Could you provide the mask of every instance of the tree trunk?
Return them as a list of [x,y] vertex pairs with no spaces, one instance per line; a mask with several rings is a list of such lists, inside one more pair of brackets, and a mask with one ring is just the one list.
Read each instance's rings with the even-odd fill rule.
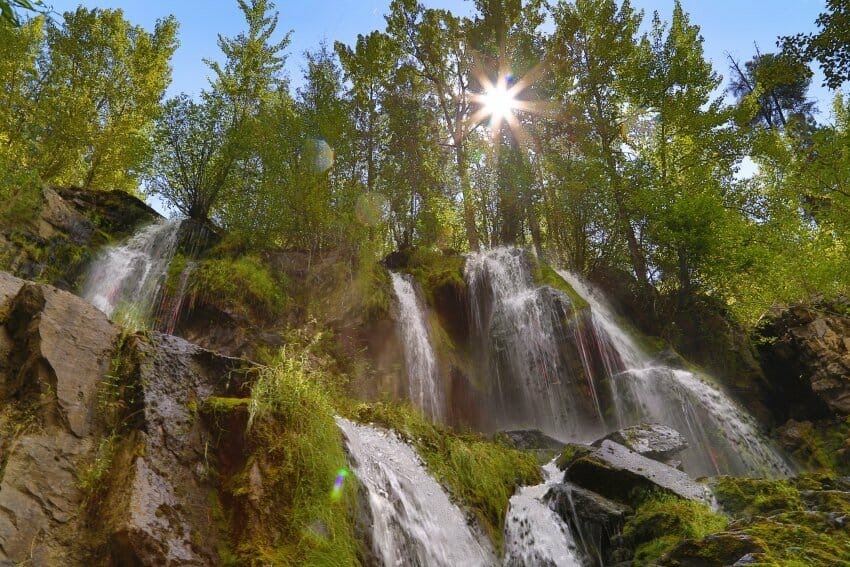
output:
[[464,224],[469,246],[471,252],[478,252],[480,247],[475,219],[475,213],[472,201],[472,193],[468,170],[467,158],[465,149],[462,141],[455,140],[455,155],[463,201]]

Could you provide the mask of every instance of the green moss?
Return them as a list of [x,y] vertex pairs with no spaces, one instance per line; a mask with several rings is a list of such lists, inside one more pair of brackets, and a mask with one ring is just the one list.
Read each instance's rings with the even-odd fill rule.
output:
[[720,477],[715,482],[713,489],[716,499],[726,512],[737,517],[764,514],[781,510],[804,510],[804,505],[798,489],[786,480],[774,480],[747,478]]
[[449,251],[444,252],[429,248],[418,248],[411,251],[408,259],[407,266],[404,270],[414,276],[420,284],[423,292],[429,304],[434,304],[436,296],[441,289],[450,289],[461,290],[465,289],[464,271],[465,258],[459,254]]
[[569,443],[564,448],[556,460],[556,464],[560,470],[565,470],[576,460],[587,455],[591,452],[591,448],[585,445]]
[[642,565],[660,557],[685,539],[698,538],[723,530],[728,524],[728,518],[714,512],[704,504],[688,500],[681,499],[671,495],[652,494],[635,510],[635,514],[626,522],[622,534],[636,546],[634,559]]
[[211,396],[204,400],[200,409],[202,414],[227,414],[234,411],[247,410],[251,402],[250,398],[221,397]]
[[846,565],[850,564],[850,530],[838,528],[823,514],[796,513],[798,514],[783,514],[768,518],[759,517],[748,523],[741,531],[762,541],[767,551],[764,563],[774,565],[804,565],[809,567]]
[[441,426],[432,424],[420,413],[411,407],[385,403],[371,404],[361,404],[349,409],[350,417],[360,422],[373,422],[393,429],[414,445],[429,471],[437,480],[447,487],[453,496],[476,516],[484,529],[499,548],[502,544],[502,532],[509,499],[518,486],[540,483],[540,472],[534,455],[517,450],[499,441],[489,440],[479,435],[454,433]]
[[532,274],[536,285],[541,286],[546,285],[563,292],[568,296],[577,310],[587,309],[589,306],[588,302],[576,292],[574,288],[566,281],[550,266],[545,261],[529,256],[532,263]]
[[232,311],[266,317],[273,317],[281,312],[286,305],[285,282],[279,277],[273,276],[268,267],[257,256],[247,255],[235,259],[227,258],[214,258],[203,260],[197,264],[189,279],[188,290],[199,301],[226,311]]

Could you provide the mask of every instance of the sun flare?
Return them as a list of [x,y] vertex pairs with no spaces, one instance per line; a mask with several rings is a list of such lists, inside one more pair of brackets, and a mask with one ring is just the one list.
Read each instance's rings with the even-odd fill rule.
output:
[[482,95],[483,111],[490,116],[493,122],[500,122],[508,117],[517,106],[517,100],[511,90],[507,89],[505,85],[499,84],[493,86]]

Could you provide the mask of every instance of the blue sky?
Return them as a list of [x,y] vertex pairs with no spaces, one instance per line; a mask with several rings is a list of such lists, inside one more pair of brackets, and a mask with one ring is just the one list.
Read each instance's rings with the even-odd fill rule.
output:
[[[822,0],[683,0],[683,5],[693,22],[701,26],[707,56],[712,60],[716,70],[728,78],[727,51],[744,62],[754,54],[754,42],[764,53],[774,49],[776,37],[815,30],[814,21],[826,2]],[[244,23],[235,0],[157,0],[135,1],[105,0],[53,0],[48,2],[59,13],[74,8],[80,3],[92,7],[122,8],[129,20],[150,29],[158,18],[174,13],[180,24],[180,46],[173,59],[174,77],[169,92],[175,94],[182,91],[195,94],[207,85],[208,67],[201,62],[203,58],[218,58],[217,33],[233,37],[243,29]],[[279,35],[294,29],[287,68],[295,86],[299,83],[304,51],[317,48],[323,39],[332,44],[336,39],[352,44],[358,34],[384,28],[383,14],[388,10],[389,0],[348,0],[294,1],[278,0],[277,7],[280,12]],[[633,0],[633,6],[646,11],[645,22],[650,20],[652,11],[658,10],[666,20],[672,12],[673,0]],[[453,9],[456,13],[471,13],[473,6],[472,0],[424,0],[427,6]],[[832,94],[819,86],[821,78],[816,75],[811,93],[827,116]]]

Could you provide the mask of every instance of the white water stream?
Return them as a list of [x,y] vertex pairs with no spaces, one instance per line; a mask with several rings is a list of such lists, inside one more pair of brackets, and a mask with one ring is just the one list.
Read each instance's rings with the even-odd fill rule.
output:
[[452,502],[443,488],[428,474],[416,452],[392,432],[354,423],[342,418],[337,418],[337,424],[343,432],[356,477],[368,494],[368,503],[371,514],[371,545],[374,556],[386,567],[420,566],[437,567],[480,567],[497,565],[497,558],[487,538],[471,527],[466,515]]
[[176,251],[180,226],[180,220],[164,220],[145,227],[124,243],[106,248],[90,265],[82,287],[81,296],[111,317],[126,325],[136,328],[149,326],[158,297],[166,276],[169,264]]
[[416,290],[414,281],[408,276],[390,272],[394,290],[399,306],[399,326],[402,337],[408,380],[409,396],[412,402],[434,421],[443,421],[445,413],[439,370],[435,354],[432,346],[428,329],[428,321],[424,304]]

